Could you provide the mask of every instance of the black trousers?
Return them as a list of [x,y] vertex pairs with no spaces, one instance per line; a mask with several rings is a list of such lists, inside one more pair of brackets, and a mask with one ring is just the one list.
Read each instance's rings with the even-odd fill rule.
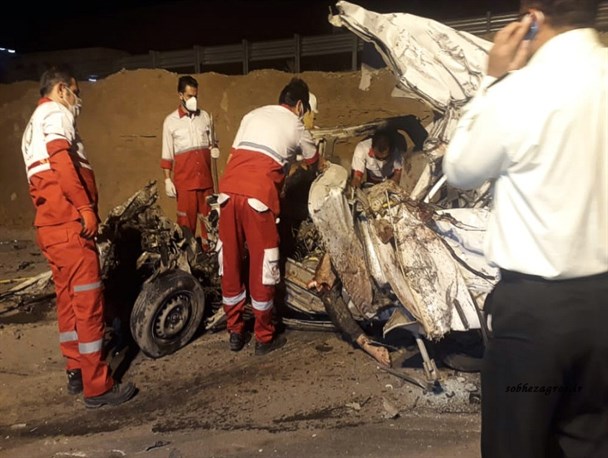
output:
[[504,458],[587,457],[608,458],[608,273],[589,277],[558,281],[548,281],[538,277],[503,271],[501,280],[486,299],[485,312],[491,330],[482,370],[482,457],[487,458]]

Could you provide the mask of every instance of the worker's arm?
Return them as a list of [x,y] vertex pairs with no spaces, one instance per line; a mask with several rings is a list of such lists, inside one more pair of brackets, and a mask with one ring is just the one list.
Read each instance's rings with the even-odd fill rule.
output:
[[492,96],[493,87],[487,88],[494,80],[487,77],[484,81],[476,96],[464,107],[462,116],[447,147],[443,160],[443,171],[452,186],[463,189],[474,189],[480,186],[487,180],[496,178],[507,168],[509,161],[503,142],[507,133],[502,131],[501,127],[505,122],[505,112],[501,108],[501,104],[497,98]]
[[171,173],[173,168],[174,156],[174,149],[173,136],[167,118],[163,124],[162,141],[161,166],[163,171],[166,195],[171,198],[176,198],[176,189],[171,177]]
[[174,160],[174,151],[173,136],[170,128],[170,124],[167,119],[163,122],[162,141],[161,167],[164,171],[165,178],[170,178]]
[[402,172],[401,168],[397,170],[396,169],[391,177],[391,178],[395,183],[399,185],[401,180]]
[[351,169],[352,173],[351,184],[352,187],[357,188],[361,185],[366,167],[366,155],[368,155],[368,152],[362,142],[355,147],[351,164]]
[[304,128],[303,123],[301,126],[301,136],[299,146],[304,162],[309,168],[315,172],[318,170],[320,157],[318,151],[317,145],[315,143],[309,131]]
[[361,185],[363,177],[363,173],[355,170],[353,170],[352,175],[351,181],[351,185],[353,188],[357,188]]
[[77,172],[73,161],[70,155],[71,143],[75,137],[75,131],[71,119],[58,110],[50,113],[43,121],[43,129],[50,167],[62,192],[67,200],[77,209],[82,218],[83,224],[83,236],[90,238],[96,234],[98,218],[88,194],[85,189]]
[[513,94],[518,94],[519,88],[510,85],[509,72],[520,69],[526,65],[530,56],[529,41],[524,39],[532,20],[528,14],[521,21],[509,24],[496,34],[493,46],[489,53],[487,75],[481,83],[477,94],[466,107],[449,144],[443,159],[443,170],[450,185],[464,189],[475,189],[489,179],[495,179],[509,167],[511,161],[507,154],[506,142],[511,134],[506,129],[509,120],[517,117],[526,107],[511,104]]
[[401,150],[396,148],[393,152],[393,173],[391,178],[395,183],[399,185],[401,180],[403,166],[404,164],[404,156],[405,152]]

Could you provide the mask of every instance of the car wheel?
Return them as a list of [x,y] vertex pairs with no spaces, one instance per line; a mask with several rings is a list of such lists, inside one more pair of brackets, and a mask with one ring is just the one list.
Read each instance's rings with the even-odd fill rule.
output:
[[205,304],[205,297],[203,289],[197,280],[189,273],[179,270],[173,270],[159,276],[151,282],[145,284],[136,300],[131,314],[130,323],[132,335],[139,347],[148,357],[157,358],[171,354],[186,345],[191,339],[200,326],[204,314]]

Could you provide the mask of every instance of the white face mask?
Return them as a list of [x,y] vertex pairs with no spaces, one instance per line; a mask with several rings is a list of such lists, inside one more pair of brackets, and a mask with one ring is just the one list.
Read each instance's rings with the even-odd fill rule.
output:
[[191,97],[183,103],[186,109],[190,112],[194,112],[197,111],[197,98],[195,97]]
[[73,95],[75,102],[73,105],[68,104],[68,108],[71,113],[73,114],[74,118],[78,117],[81,111],[82,107],[82,99],[75,94],[74,93],[69,87],[65,88]]
[[76,103],[70,107],[70,110],[75,118],[78,117],[82,109],[82,100],[79,98],[78,98]]

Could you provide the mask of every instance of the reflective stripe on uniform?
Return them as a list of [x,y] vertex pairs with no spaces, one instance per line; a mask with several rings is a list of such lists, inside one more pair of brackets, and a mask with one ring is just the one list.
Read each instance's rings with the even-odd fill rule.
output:
[[200,145],[202,146],[198,146],[189,148],[179,151],[175,152],[174,155],[175,156],[183,154],[194,151],[200,150],[204,150],[209,149],[208,146],[209,145]]
[[187,216],[187,213],[182,211],[178,211],[176,212],[177,216],[183,216],[183,217]]
[[48,163],[42,163],[31,168],[27,169],[27,174],[28,180],[33,176],[39,172],[51,170],[51,168],[50,163],[46,162]]
[[222,303],[228,306],[233,306],[237,304],[246,298],[246,291],[243,291],[243,292],[236,296],[229,297],[225,296],[222,297]]
[[44,158],[44,159],[39,160],[32,163],[27,166],[27,169],[28,171],[43,164],[50,164],[50,160],[48,158]]
[[97,281],[97,282],[79,285],[75,285],[74,288],[74,292],[83,292],[101,288],[101,281]]
[[78,340],[78,335],[76,331],[74,330],[75,331],[60,332],[59,337],[60,344],[61,343],[63,343],[67,342],[76,341]]
[[82,343],[78,344],[79,353],[82,354],[89,354],[101,351],[102,350],[103,338],[92,342]]
[[252,142],[247,141],[243,141],[238,144],[237,149],[247,149],[252,148],[258,150],[263,151],[267,153],[282,165],[283,165],[287,162],[285,158],[268,146]]
[[273,304],[273,300],[272,299],[268,301],[257,301],[253,299],[252,300],[252,307],[257,310],[262,311],[266,311],[272,308]]

